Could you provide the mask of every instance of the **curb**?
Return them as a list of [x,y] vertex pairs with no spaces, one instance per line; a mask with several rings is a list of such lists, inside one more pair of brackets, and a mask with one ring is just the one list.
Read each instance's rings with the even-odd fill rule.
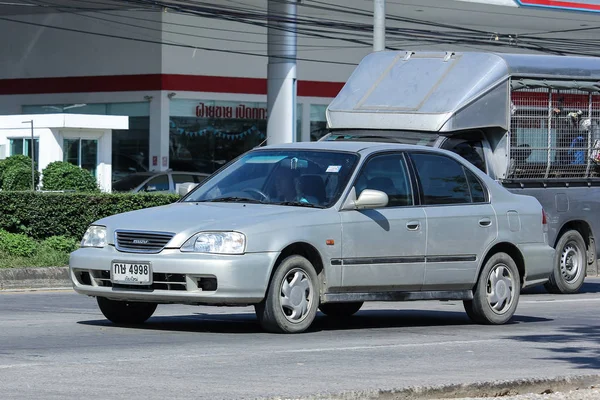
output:
[[291,398],[283,397],[272,397],[267,400],[322,400],[326,399],[333,400],[431,400],[473,398],[490,398],[536,394],[544,394],[594,388],[598,388],[600,383],[600,374],[594,375],[583,375],[548,378],[538,378],[507,381],[480,382],[465,384],[458,384],[418,387],[411,387],[400,389],[364,391],[354,391],[335,394],[325,394]]
[[0,290],[27,289],[31,289],[72,288],[72,283],[69,277],[69,267],[43,267],[33,268],[10,268],[0,269]]

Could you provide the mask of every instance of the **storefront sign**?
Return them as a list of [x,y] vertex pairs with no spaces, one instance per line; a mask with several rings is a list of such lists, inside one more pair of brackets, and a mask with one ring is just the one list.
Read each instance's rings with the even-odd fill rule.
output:
[[196,117],[201,118],[233,119],[243,119],[262,120],[267,119],[267,109],[263,107],[250,107],[243,104],[240,104],[235,107],[226,105],[207,105],[201,101],[196,107],[195,113]]
[[550,0],[516,0],[519,5],[523,6],[542,7],[560,9],[576,11],[581,11],[600,12],[600,0],[586,0],[572,1]]

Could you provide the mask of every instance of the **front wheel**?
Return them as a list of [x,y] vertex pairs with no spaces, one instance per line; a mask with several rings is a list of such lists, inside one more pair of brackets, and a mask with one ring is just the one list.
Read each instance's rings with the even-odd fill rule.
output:
[[144,322],[152,316],[157,307],[156,303],[135,302],[119,301],[112,300],[102,297],[97,297],[97,302],[101,311],[106,318],[116,324],[140,324]]
[[312,264],[302,256],[295,255],[286,258],[278,266],[269,285],[265,299],[255,306],[255,311],[261,325],[266,331],[278,333],[299,333],[305,331],[311,324],[316,316],[319,300],[319,288],[317,274]]
[[518,304],[520,293],[520,278],[517,266],[512,258],[507,253],[496,253],[486,263],[479,277],[473,299],[463,302],[466,313],[473,321],[484,324],[493,324],[497,325],[505,323],[511,319],[515,312]]
[[577,293],[580,289],[584,282],[587,265],[586,245],[583,238],[579,232],[571,229],[563,234],[557,244],[554,268],[549,280],[544,286],[550,293],[561,294],[568,294]]

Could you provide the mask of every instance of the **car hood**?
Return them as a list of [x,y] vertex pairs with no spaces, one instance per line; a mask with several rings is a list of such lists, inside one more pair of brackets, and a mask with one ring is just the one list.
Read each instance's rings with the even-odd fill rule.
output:
[[168,247],[179,247],[192,235],[201,231],[237,231],[247,234],[258,231],[273,230],[274,222],[281,223],[282,219],[291,219],[298,218],[298,224],[308,216],[325,210],[301,207],[259,204],[225,203],[199,203],[184,202],[150,208],[114,215],[97,221],[93,224],[106,226],[110,244],[114,244],[114,230],[121,230],[167,232],[175,234],[174,238],[169,242]]

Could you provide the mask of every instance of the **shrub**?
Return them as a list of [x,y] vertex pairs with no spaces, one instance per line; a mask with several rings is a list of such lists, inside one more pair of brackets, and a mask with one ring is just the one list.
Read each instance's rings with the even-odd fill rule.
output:
[[[32,181],[31,166],[15,165],[8,168],[4,171],[2,181],[2,190],[9,191],[32,190]],[[35,187],[39,182],[39,172],[34,170]]]
[[0,188],[4,188],[4,177],[6,172],[14,168],[23,167],[28,169],[29,173],[29,189],[31,186],[31,158],[27,156],[23,155],[14,155],[0,161]]
[[49,164],[42,172],[43,179],[42,180],[44,190],[72,190],[90,192],[97,192],[99,189],[96,180],[90,172],[70,163],[61,161],[57,161]]
[[12,256],[29,257],[35,253],[37,246],[35,241],[27,236],[22,234],[7,233],[0,236],[0,250]]
[[0,228],[15,233],[22,233],[39,240],[55,236],[64,236],[80,241],[90,223],[101,218],[119,213],[156,206],[165,205],[175,201],[180,197],[170,194],[145,194],[71,193],[12,192],[11,192],[1,191],[0,196]]
[[62,253],[70,253],[78,248],[78,240],[64,236],[52,236],[42,242],[42,247],[52,249]]

